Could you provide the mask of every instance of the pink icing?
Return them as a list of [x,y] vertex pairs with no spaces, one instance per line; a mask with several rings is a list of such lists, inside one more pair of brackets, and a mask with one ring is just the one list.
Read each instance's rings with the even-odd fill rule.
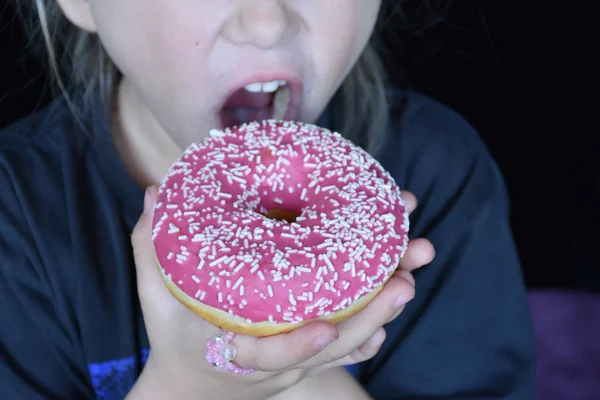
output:
[[[188,295],[201,302],[252,322],[298,322],[331,313],[345,308],[383,283],[395,268],[407,248],[409,221],[399,189],[389,174],[366,152],[334,132],[312,125],[288,122],[265,121],[243,125],[235,130],[211,131],[211,137],[200,143],[192,144],[172,167],[160,186],[155,212],[153,234],[158,260],[169,279]],[[262,215],[272,208],[291,210],[300,215],[294,223],[269,219]]]

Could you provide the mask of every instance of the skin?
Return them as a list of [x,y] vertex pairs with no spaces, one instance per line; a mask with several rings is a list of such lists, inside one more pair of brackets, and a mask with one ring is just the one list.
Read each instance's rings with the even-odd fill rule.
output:
[[181,153],[191,142],[201,140],[218,122],[217,115],[226,94],[255,74],[291,75],[303,82],[302,99],[298,119],[309,123],[316,120],[346,76],[368,42],[378,15],[380,1],[344,0],[319,1],[261,0],[187,0],[175,2],[167,0],[60,0],[63,9],[72,22],[86,30],[97,33],[110,56],[124,76],[119,91],[119,115],[121,127],[117,140],[132,169],[145,186],[158,182]]
[[[201,140],[210,129],[218,125],[218,112],[228,93],[258,74],[277,79],[296,78],[301,84],[298,121],[315,122],[364,49],[372,33],[381,3],[375,0],[58,0],[64,13],[78,27],[98,35],[107,51],[124,76],[116,91],[117,112],[114,117],[112,133],[117,148],[130,174],[142,185],[147,187],[146,206],[132,236],[138,279],[138,290],[152,350],[146,367],[128,398],[179,398],[261,399],[326,398],[369,399],[367,395],[341,367],[371,358],[376,354],[385,338],[384,325],[398,315],[413,296],[415,283],[410,272],[433,260],[433,247],[424,239],[412,240],[401,267],[378,297],[361,312],[336,326],[321,321],[309,324],[289,334],[263,338],[236,336],[233,341],[238,350],[237,364],[258,371],[245,377],[216,373],[204,360],[205,342],[217,329],[192,314],[169,294],[157,271],[151,236],[152,205],[156,198],[156,187],[170,166],[191,142]],[[411,212],[416,206],[416,199],[409,193],[404,193]]]

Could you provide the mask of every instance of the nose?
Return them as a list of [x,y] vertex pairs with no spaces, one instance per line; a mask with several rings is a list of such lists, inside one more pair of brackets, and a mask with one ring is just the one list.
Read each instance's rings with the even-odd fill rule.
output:
[[300,19],[298,15],[289,5],[287,0],[241,0],[241,4],[226,22],[223,28],[223,35],[232,42],[243,45],[250,45],[266,49],[272,48],[287,42],[297,34],[300,28]]

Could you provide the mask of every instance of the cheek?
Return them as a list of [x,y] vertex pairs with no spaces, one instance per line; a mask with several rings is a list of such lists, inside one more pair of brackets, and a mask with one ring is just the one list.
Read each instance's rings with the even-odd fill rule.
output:
[[345,78],[366,46],[372,34],[374,25],[377,18],[379,7],[379,2],[374,0],[368,2],[359,0],[332,0],[332,3],[340,3],[326,13],[321,13],[315,20],[314,27],[316,40],[313,47],[313,54],[325,87],[335,86],[334,90]]
[[202,78],[203,55],[209,52],[203,47],[212,41],[211,16],[204,12],[204,17],[192,19],[190,15],[199,15],[189,5],[187,10],[168,3],[173,0],[104,0],[91,3],[100,38],[109,54],[122,73],[138,87],[139,91],[149,96],[159,96],[174,93],[182,94],[186,91],[197,90]]

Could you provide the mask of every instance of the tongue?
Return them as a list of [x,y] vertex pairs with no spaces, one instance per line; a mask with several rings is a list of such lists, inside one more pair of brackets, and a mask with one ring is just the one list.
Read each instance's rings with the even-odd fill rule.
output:
[[274,97],[274,93],[263,93],[265,92],[253,93],[249,92],[244,89],[240,89],[231,96],[227,100],[223,107],[224,109],[235,108],[263,108],[269,106],[272,102]]
[[238,126],[251,121],[260,121],[271,118],[272,112],[272,108],[270,107],[258,108],[233,108],[223,109],[220,114],[221,120],[224,127],[229,127]]

